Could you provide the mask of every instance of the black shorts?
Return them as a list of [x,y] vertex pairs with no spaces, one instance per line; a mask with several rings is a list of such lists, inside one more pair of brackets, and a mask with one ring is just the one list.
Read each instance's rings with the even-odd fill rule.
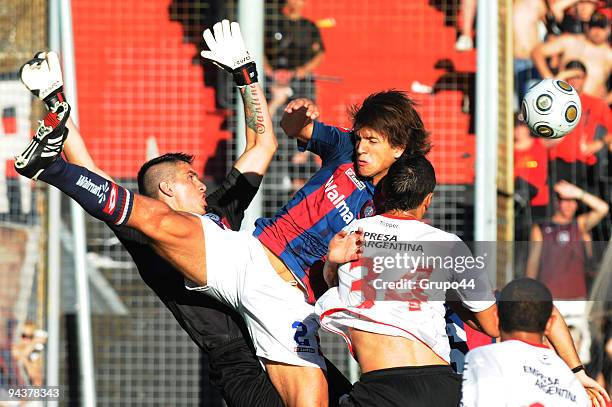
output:
[[326,357],[325,359],[327,370],[328,391],[329,403],[329,407],[338,407],[340,399],[349,394],[352,388],[351,382],[339,371],[337,367],[330,362]]
[[[280,397],[253,351],[241,336],[232,340],[226,344],[218,346],[208,354],[210,367],[209,379],[213,386],[219,389],[229,407],[280,407],[284,406]],[[351,389],[351,382],[326,358],[329,399],[329,407],[338,406],[338,401],[342,395],[348,394]]]
[[461,397],[461,376],[457,374],[448,366],[439,366],[404,367],[384,369],[369,372],[362,375],[359,381],[355,383],[349,397],[340,403],[340,407],[357,407],[370,406],[383,407],[390,406],[431,407],[458,407]]
[[218,346],[209,352],[209,363],[210,367],[209,378],[210,382],[214,387],[218,388],[229,407],[283,407],[284,405],[278,393],[273,386],[266,373],[261,366],[257,357],[244,339],[240,337],[233,340],[224,345]]

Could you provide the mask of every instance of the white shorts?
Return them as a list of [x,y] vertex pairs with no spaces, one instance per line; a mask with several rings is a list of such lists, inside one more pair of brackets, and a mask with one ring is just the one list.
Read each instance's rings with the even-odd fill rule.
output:
[[314,306],[308,304],[302,292],[282,279],[272,267],[260,242],[248,232],[237,232],[222,228],[205,216],[201,218],[205,236],[207,279],[207,286],[201,287],[186,279],[187,289],[201,291],[234,308],[244,319],[254,344],[257,356],[272,361],[299,366],[326,368],[319,346],[318,330],[319,326],[318,317],[314,311]]

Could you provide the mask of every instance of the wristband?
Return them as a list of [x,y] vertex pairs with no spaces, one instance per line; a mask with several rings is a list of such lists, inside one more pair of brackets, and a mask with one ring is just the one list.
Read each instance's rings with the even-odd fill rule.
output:
[[43,101],[49,110],[50,110],[59,103],[65,102],[65,97],[63,93],[63,86],[50,94],[45,98],[44,97]]
[[581,371],[585,370],[584,364],[583,366],[582,364],[577,366],[570,370],[575,374]]
[[256,66],[255,62],[250,62],[245,65],[241,66],[233,71],[233,78],[236,85],[240,87],[245,86],[258,82],[258,78]]

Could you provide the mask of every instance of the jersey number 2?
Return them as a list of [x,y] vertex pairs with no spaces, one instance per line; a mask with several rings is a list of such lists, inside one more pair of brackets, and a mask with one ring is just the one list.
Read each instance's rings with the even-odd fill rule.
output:
[[301,346],[310,346],[310,342],[308,338],[302,338],[307,335],[308,331],[308,330],[307,326],[303,323],[299,321],[295,321],[292,325],[292,328],[296,329],[296,332],[294,336],[294,339],[297,344]]

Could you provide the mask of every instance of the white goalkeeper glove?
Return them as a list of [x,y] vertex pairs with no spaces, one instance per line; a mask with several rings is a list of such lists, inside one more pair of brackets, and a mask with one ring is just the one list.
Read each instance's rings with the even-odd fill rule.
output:
[[20,70],[20,78],[23,83],[35,96],[44,101],[50,110],[58,102],[64,102],[62,73],[58,55],[53,52],[38,52],[35,57],[24,64]]
[[241,33],[239,24],[235,22],[230,23],[228,20],[223,20],[213,26],[214,37],[210,29],[206,29],[203,34],[204,40],[211,51],[202,51],[201,56],[206,59],[210,60],[214,63],[232,74],[235,82],[237,86],[245,86],[258,81],[257,74],[256,65],[246,49]]

